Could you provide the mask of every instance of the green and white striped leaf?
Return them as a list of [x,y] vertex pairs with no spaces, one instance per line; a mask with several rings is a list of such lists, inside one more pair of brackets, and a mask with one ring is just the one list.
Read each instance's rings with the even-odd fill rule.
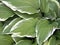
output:
[[16,10],[22,13],[26,13],[31,14],[38,13],[40,11],[38,10],[39,8],[40,3],[39,5],[40,1],[39,3],[40,0],[17,0],[19,1],[15,0],[6,0],[2,1],[2,2],[14,11],[16,11]]
[[37,38],[37,43],[40,45],[44,42],[52,35],[53,35],[54,32],[56,27],[57,27],[57,23],[53,22],[54,23],[50,23],[47,19],[42,19],[37,23],[36,30],[36,38],[37,36],[36,40]]
[[39,17],[40,19],[39,15],[40,17],[40,13],[30,14],[25,13],[21,13],[17,11],[13,13],[17,14],[19,17],[20,17],[24,19],[30,18],[33,17],[34,18]]
[[4,27],[3,32],[5,34],[9,34],[10,31],[14,24],[15,25],[19,20],[20,22],[21,18],[16,18],[14,19],[8,24]]
[[5,4],[0,3],[0,21],[4,21],[10,17],[12,17],[14,14],[9,8],[4,5]]
[[[24,19],[20,21],[17,22],[11,29],[10,33],[14,33],[12,34],[17,36],[18,35],[19,36],[20,34],[20,38],[22,35],[22,37],[26,36],[27,37],[32,37],[30,36],[35,37],[35,29],[36,23],[38,20],[39,19],[27,18],[29,19]],[[28,31],[28,32],[27,33],[27,31]]]

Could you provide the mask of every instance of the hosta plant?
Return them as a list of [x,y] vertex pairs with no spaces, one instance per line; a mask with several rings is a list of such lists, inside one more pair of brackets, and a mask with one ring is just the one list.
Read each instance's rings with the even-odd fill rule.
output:
[[0,45],[60,45],[60,0],[0,0]]

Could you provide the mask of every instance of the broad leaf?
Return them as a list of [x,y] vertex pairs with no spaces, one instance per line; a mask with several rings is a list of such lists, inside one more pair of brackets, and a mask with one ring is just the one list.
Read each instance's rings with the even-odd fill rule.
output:
[[14,14],[9,8],[4,5],[5,4],[0,3],[0,21],[4,21],[10,17],[14,15]]
[[[19,21],[11,28],[11,32],[9,33],[14,33],[18,35],[23,36],[32,37],[30,36],[35,37],[35,27],[36,23],[38,20],[39,19],[27,18],[29,19],[24,19],[20,21]],[[28,31],[28,32],[27,33],[27,31]]]
[[53,22],[54,23],[50,23],[48,20],[44,19],[42,19],[37,23],[36,30],[37,43],[41,45],[43,42],[44,42],[54,33],[55,29],[53,29],[57,27],[57,23]]
[[[39,6],[40,4],[39,4],[40,2],[39,2],[40,0],[18,0],[18,1],[17,0],[5,0],[5,1],[2,1],[6,5],[9,7],[13,10],[15,6],[15,10],[14,11],[16,11],[16,10],[22,13],[34,14],[34,13],[38,13],[40,11],[38,10],[40,7]],[[7,3],[10,4],[10,5],[7,5]],[[14,5],[12,6],[12,5]],[[14,1],[15,1],[15,2]],[[11,6],[10,5],[11,5]],[[12,7],[11,6],[12,6]],[[14,6],[14,7],[13,7]]]

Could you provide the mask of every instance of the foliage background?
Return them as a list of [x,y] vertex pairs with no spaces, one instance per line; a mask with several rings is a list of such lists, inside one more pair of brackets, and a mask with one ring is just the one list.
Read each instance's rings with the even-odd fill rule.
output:
[[0,45],[60,45],[60,0],[0,0]]

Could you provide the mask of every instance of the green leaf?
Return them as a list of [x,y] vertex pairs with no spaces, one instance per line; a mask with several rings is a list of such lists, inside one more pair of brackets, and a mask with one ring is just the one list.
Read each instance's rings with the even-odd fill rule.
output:
[[44,14],[46,15],[44,16],[52,20],[56,19],[57,15],[56,14],[53,10],[50,9],[48,13]]
[[5,4],[0,3],[0,21],[4,21],[10,17],[14,15],[14,14],[9,8],[4,5]]
[[7,34],[8,32],[8,35],[10,31],[14,24],[16,24],[19,20],[20,22],[21,18],[16,18],[14,19],[8,24],[4,27],[3,32],[5,34]]
[[4,35],[0,34],[0,45],[13,45],[14,41],[12,39],[9,35]]
[[57,16],[58,14],[58,8],[57,1],[55,0],[56,1],[51,0],[50,2],[49,0],[49,9],[53,10],[52,11],[56,13]]
[[48,14],[47,12],[45,16],[49,18],[54,20],[55,19],[58,17],[59,17],[58,12],[58,8],[57,1],[56,0],[52,1],[54,0],[50,0],[49,3],[49,10]]
[[[40,6],[39,1],[41,0],[17,0],[19,1],[15,0],[6,0],[4,1],[3,2],[3,3],[12,9],[12,11],[14,9],[14,11],[16,11],[16,10],[22,13],[26,13],[31,14],[38,13],[39,12],[38,8],[39,10],[39,4]],[[8,5],[7,5],[7,3],[12,5],[15,6],[13,7],[12,7]],[[15,7],[15,10],[14,8],[14,7]],[[15,1],[15,2],[14,3],[14,1]],[[9,3],[9,2],[10,2],[11,3]]]
[[54,32],[56,27],[57,27],[57,23],[53,22],[54,23],[50,23],[47,19],[39,19],[41,20],[37,23],[36,30],[37,43],[41,45],[41,44],[47,40]]
[[25,13],[21,13],[17,11],[13,13],[17,14],[19,17],[20,17],[25,19],[33,17],[34,18],[39,17],[40,19],[40,13],[30,14]]
[[[39,19],[27,18],[29,19],[24,19],[20,21],[19,21],[11,28],[11,32],[9,33],[14,33],[18,35],[23,36],[32,37],[30,36],[35,37],[35,27],[36,23],[38,20]],[[28,32],[27,33],[27,31],[28,31]]]
[[40,7],[41,11],[45,13],[49,12],[49,3],[48,5],[49,1],[48,3],[49,0],[40,0]]
[[49,40],[49,41],[48,45],[56,45],[56,39],[53,35]]
[[18,44],[15,45],[32,45],[32,41],[30,40],[22,40],[16,43]]

